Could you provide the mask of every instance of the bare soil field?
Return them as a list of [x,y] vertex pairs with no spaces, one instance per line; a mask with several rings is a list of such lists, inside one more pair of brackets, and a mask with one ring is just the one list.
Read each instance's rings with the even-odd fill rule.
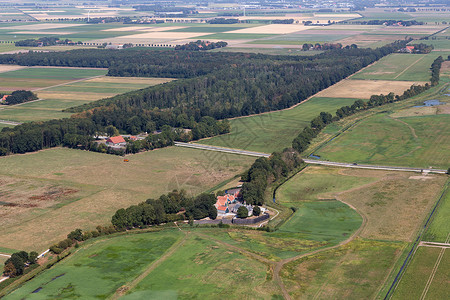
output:
[[101,98],[106,98],[111,97],[116,95],[116,93],[102,93],[101,97],[99,99],[99,93],[79,92],[55,92],[44,90],[42,91],[38,91],[37,94],[39,98],[47,100],[53,99],[60,100],[62,99],[67,100],[72,100],[93,101],[98,100]]
[[26,68],[25,66],[12,65],[8,65],[0,64],[0,73],[11,71],[13,71],[21,69]]
[[429,115],[433,115],[437,114],[438,110],[439,109],[435,106],[431,106],[427,107],[413,107],[402,110],[401,110],[390,115],[391,117],[396,118],[407,117],[420,116]]
[[424,84],[424,82],[400,81],[374,80],[342,80],[336,84],[318,93],[316,96],[320,97],[349,98],[365,99],[369,99],[371,95],[387,94],[393,92],[396,94],[402,94],[404,90],[408,89],[411,85],[416,84]]
[[336,41],[339,43],[346,45],[356,44],[360,47],[367,47],[374,44],[389,43],[399,39],[399,35],[376,35],[362,34],[361,34],[349,37]]
[[[46,249],[50,244],[62,238],[75,228],[92,229],[101,224],[106,225],[117,209],[141,202],[149,198],[157,198],[162,194],[175,189],[184,189],[192,195],[200,193],[230,178],[248,168],[255,158],[185,148],[171,147],[128,156],[129,162],[124,162],[122,157],[65,148],[51,149],[23,155],[14,155],[0,158],[0,179],[15,185],[3,187],[16,199],[16,203],[31,204],[42,201],[44,208],[18,208],[23,214],[2,215],[2,221],[9,224],[1,228],[0,245],[9,248],[41,251]],[[53,187],[60,187],[63,191],[76,190],[68,199],[64,197],[52,200],[37,200],[51,192]],[[21,187],[20,182],[26,183],[27,189]],[[5,206],[0,206],[3,214]],[[34,196],[38,197],[30,200]]]

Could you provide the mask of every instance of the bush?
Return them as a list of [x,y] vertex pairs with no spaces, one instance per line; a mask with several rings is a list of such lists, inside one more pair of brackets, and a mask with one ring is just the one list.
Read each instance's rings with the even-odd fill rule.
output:
[[53,252],[55,254],[59,254],[64,250],[60,248],[56,245],[54,245],[49,248],[51,252]]

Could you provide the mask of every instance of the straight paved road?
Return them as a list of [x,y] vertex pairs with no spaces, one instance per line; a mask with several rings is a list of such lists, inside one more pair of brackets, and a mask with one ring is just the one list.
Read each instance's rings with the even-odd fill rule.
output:
[[[437,169],[427,169],[408,167],[383,166],[377,165],[372,165],[348,163],[333,162],[320,160],[308,159],[303,159],[305,163],[329,166],[333,166],[349,168],[368,169],[395,171],[413,172],[422,173],[422,172],[429,173],[434,173],[445,174],[447,170]],[[192,148],[197,149],[229,153],[259,157],[270,157],[270,154],[250,151],[230,148],[219,147],[207,145],[186,143],[179,142],[175,142],[175,146]]]

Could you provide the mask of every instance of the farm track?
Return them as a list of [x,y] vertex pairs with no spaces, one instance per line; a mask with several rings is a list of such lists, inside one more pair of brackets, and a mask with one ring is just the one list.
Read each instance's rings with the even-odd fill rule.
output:
[[48,89],[57,87],[71,84],[75,83],[89,80],[102,77],[105,77],[105,75],[96,75],[98,76],[94,76],[80,79],[68,82],[55,85],[46,87],[38,88],[31,90],[34,91],[39,91]]
[[[441,262],[442,258],[445,253],[446,248],[442,248],[439,254],[435,264],[429,277],[425,287],[421,295],[420,300],[424,300],[433,281],[435,275],[438,269]],[[450,239],[450,233],[449,233],[446,239],[445,244],[448,244]]]
[[171,248],[158,259],[152,263],[148,268],[131,282],[121,287],[110,297],[107,299],[117,299],[122,296],[135,287],[144,279],[156,268],[167,259],[174,254],[174,252],[178,250],[187,240],[190,234],[189,230],[188,232],[184,232],[185,234],[183,238],[179,241],[174,244]]
[[417,60],[407,67],[395,77],[394,76],[394,80],[396,79],[404,73],[410,68],[413,66],[425,57],[426,56],[423,56],[421,57]]

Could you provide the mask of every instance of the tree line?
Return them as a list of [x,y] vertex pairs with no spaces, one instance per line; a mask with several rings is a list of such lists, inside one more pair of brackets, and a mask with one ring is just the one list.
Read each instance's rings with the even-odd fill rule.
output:
[[[67,110],[69,112],[80,112],[71,118],[44,122],[23,124],[12,128],[4,128],[0,134],[0,155],[11,153],[23,153],[61,145],[103,152],[106,150],[91,140],[96,133],[105,132],[106,128],[111,125],[123,132],[131,134],[160,130],[165,126],[192,130],[188,133],[180,131],[178,136],[171,140],[172,134],[155,136],[151,134],[145,142],[133,143],[128,151],[135,151],[169,145],[175,140],[187,141],[229,132],[229,122],[216,120],[287,108],[346,77],[376,60],[405,46],[406,41],[393,43],[377,49],[338,49],[312,57],[266,56],[262,55],[230,54],[205,52],[145,51],[124,50],[120,52],[113,51],[111,57],[106,58],[106,62],[114,64],[109,71],[123,68],[115,62],[123,57],[125,62],[142,59],[143,68],[136,75],[152,76],[160,72],[145,68],[145,62],[168,69],[171,74],[178,73],[179,65],[172,63],[183,57],[187,60],[183,67],[189,67],[192,74],[201,74],[210,61],[211,66],[204,75],[172,82],[97,101]],[[14,62],[22,64],[49,64],[51,58],[54,63],[85,66],[95,62],[100,55],[105,53],[101,50],[78,50],[53,53],[49,59],[48,53],[30,53],[0,56],[0,62]]]

